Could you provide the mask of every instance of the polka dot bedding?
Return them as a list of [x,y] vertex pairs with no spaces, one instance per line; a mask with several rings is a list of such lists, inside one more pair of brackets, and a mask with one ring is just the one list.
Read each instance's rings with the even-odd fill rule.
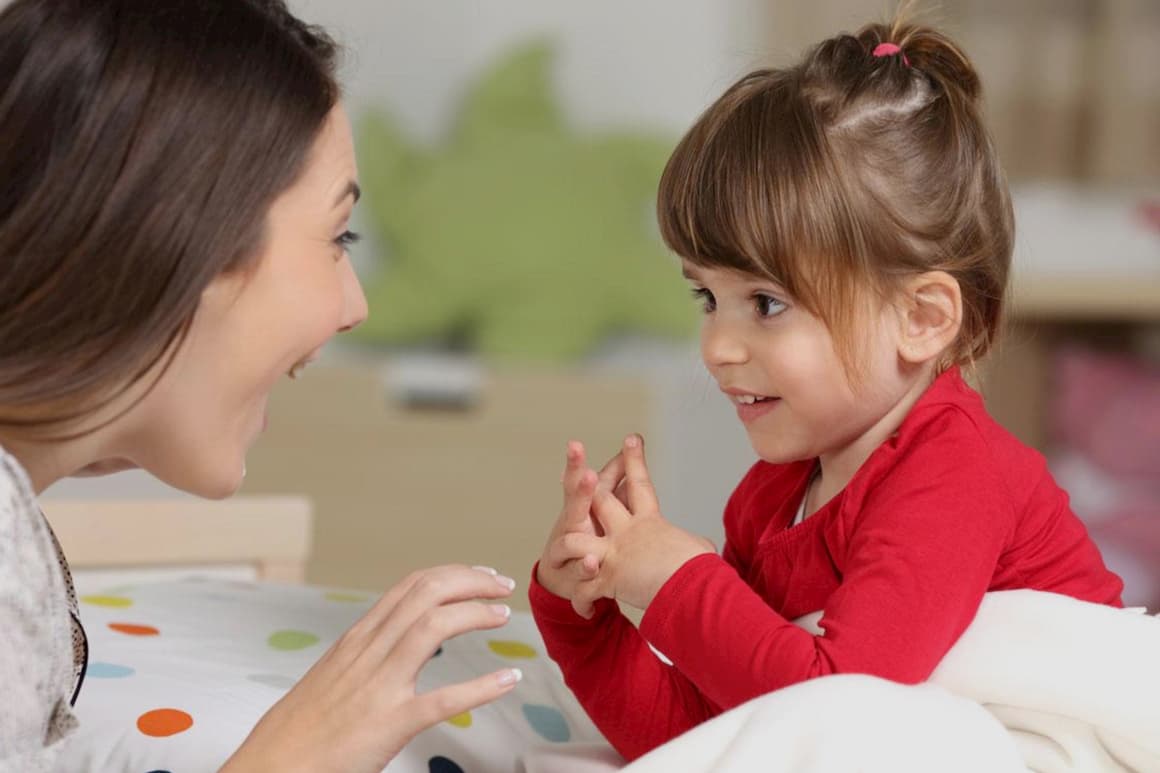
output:
[[[376,599],[372,594],[308,586],[288,586],[227,580],[193,579],[116,588],[81,598],[81,615],[90,640],[90,663],[76,709],[81,725],[69,742],[60,769],[76,772],[205,773],[216,771],[258,720]],[[602,739],[564,685],[557,667],[547,658],[530,614],[516,612],[507,626],[494,631],[474,632],[445,642],[419,676],[421,692],[510,666],[520,667],[525,677],[515,690],[496,703],[452,718],[420,735],[385,769],[390,773],[511,773],[528,750],[572,742],[598,742]]]

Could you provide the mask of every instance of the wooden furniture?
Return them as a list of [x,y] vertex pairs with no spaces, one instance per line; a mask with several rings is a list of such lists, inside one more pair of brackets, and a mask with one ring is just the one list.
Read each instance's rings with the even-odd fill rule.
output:
[[598,465],[618,450],[627,430],[649,433],[649,397],[646,387],[631,380],[576,370],[489,370],[476,406],[461,410],[412,409],[393,400],[383,373],[367,362],[311,367],[297,380],[277,387],[269,405],[270,425],[248,457],[244,494],[255,495],[293,491],[309,497],[318,512],[313,553],[306,572],[309,582],[382,590],[410,571],[438,564],[457,562],[492,566],[516,579],[519,584],[512,605],[525,608],[527,580],[561,506],[560,480],[566,442],[578,432],[587,444],[592,462]]
[[43,508],[75,573],[80,574],[88,570],[110,570],[129,571],[168,568],[213,570],[222,567],[249,567],[256,578],[284,582],[302,582],[312,543],[312,505],[306,498],[294,496],[244,497],[220,502],[189,499],[133,500],[43,500]]

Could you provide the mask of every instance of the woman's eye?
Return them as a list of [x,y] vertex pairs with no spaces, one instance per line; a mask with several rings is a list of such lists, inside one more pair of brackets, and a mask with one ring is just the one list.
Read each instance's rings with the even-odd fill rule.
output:
[[716,307],[715,300],[711,292],[704,288],[693,288],[691,291],[693,298],[700,302],[703,312],[707,314],[713,312]]
[[349,230],[347,230],[335,239],[335,243],[345,251],[352,245],[358,243],[362,237],[359,234]]
[[787,308],[786,304],[772,296],[758,293],[754,297],[756,306],[759,316],[764,317],[774,317],[781,313]]

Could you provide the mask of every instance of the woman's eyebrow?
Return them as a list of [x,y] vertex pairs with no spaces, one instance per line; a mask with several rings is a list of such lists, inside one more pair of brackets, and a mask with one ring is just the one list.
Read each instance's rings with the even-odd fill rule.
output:
[[335,201],[333,206],[337,207],[343,203],[347,198],[353,196],[353,203],[357,204],[361,197],[361,189],[357,182],[350,180]]

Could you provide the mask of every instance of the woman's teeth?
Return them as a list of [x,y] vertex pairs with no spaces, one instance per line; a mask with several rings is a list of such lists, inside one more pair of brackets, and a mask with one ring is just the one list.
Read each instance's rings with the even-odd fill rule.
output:
[[753,404],[757,402],[761,402],[772,398],[751,395],[736,395],[732,397],[737,404]]

